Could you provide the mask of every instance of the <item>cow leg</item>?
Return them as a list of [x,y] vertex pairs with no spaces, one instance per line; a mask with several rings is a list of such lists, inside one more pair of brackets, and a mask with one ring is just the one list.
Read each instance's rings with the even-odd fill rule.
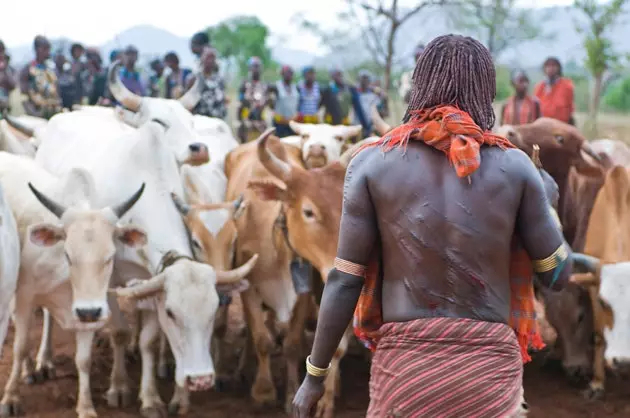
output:
[[76,334],[76,344],[75,363],[77,368],[79,385],[78,394],[78,398],[76,410],[79,418],[92,418],[97,416],[92,400],[90,388],[90,373],[91,363],[92,345],[95,335],[95,331],[78,331]]
[[131,334],[127,350],[128,353],[133,359],[138,351],[139,339],[140,334],[142,325],[142,312],[140,309],[134,308],[132,315],[131,324]]
[[311,293],[299,294],[293,310],[288,332],[283,342],[283,350],[287,365],[287,386],[285,404],[285,411],[290,415],[292,408],[292,402],[300,383],[299,370],[303,356],[304,336],[304,331],[307,319],[311,309]]
[[36,360],[35,381],[41,380],[42,381],[54,378],[56,374],[53,362],[52,347],[52,334],[53,324],[49,310],[44,308],[43,311],[43,315],[42,336]]
[[601,330],[604,330],[604,320],[599,302],[598,288],[594,287],[589,287],[589,295],[593,312],[594,332],[594,339],[593,378],[589,384],[589,387],[584,394],[586,398],[591,399],[601,398],[605,390],[605,354],[606,342]]
[[242,293],[244,312],[252,337],[254,347],[258,362],[257,369],[256,378],[251,390],[251,395],[255,402],[262,405],[275,404],[277,400],[277,392],[272,380],[270,355],[274,345],[269,332],[265,324],[261,298],[255,289],[251,287]]
[[28,354],[28,332],[30,328],[33,312],[33,303],[32,299],[19,297],[22,295],[17,294],[16,297],[14,319],[15,334],[13,348],[13,361],[10,375],[5,387],[4,395],[0,403],[0,416],[5,417],[20,415],[22,411],[20,395],[19,394],[19,386],[22,364]]
[[211,342],[211,356],[215,364],[216,374],[215,384],[217,390],[222,391],[224,385],[230,379],[230,375],[226,370],[225,361],[222,357],[223,352],[222,347],[227,332],[228,324],[228,313],[229,305],[219,306],[216,314],[213,334]]
[[142,327],[140,332],[139,345],[142,362],[142,371],[141,386],[139,396],[141,403],[141,416],[148,418],[166,417],[166,409],[157,390],[156,380],[154,372],[155,364],[155,354],[152,346],[158,336],[160,329],[156,313],[151,311],[143,311],[143,320]]
[[318,403],[315,418],[332,418],[334,415],[334,409],[335,397],[338,396],[340,389],[340,374],[339,363],[346,353],[348,346],[349,340],[353,335],[351,327],[348,327],[345,332],[331,362],[331,368],[329,373],[326,377],[324,383],[325,390],[323,396]]
[[183,415],[187,414],[190,406],[189,392],[187,388],[183,388],[176,384],[173,397],[169,403],[168,409],[169,415]]
[[111,312],[112,329],[110,335],[110,343],[113,353],[113,363],[110,378],[110,387],[107,392],[106,397],[109,406],[114,408],[119,407],[126,407],[131,404],[132,398],[127,371],[125,365],[125,356],[130,338],[130,330],[121,311],[116,298],[112,295],[108,295],[108,302]]
[[159,344],[158,361],[157,374],[158,378],[166,380],[171,375],[170,370],[168,359],[168,355],[170,348],[165,334],[163,331],[159,331]]

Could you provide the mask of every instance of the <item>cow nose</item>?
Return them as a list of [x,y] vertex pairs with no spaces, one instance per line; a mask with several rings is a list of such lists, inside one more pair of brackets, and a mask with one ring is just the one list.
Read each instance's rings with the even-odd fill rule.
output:
[[199,152],[202,144],[198,143],[194,143],[189,145],[189,149],[193,152]]
[[76,315],[81,322],[89,323],[98,321],[100,319],[102,312],[102,308],[76,308],[75,311]]
[[193,392],[198,391],[202,391],[207,390],[213,387],[215,382],[215,378],[214,374],[207,374],[209,375],[195,376],[187,376],[187,385],[189,390]]

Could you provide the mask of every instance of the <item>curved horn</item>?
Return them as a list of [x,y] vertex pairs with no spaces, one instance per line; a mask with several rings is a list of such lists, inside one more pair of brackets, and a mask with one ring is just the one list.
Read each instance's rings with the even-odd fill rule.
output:
[[108,74],[108,86],[114,98],[125,107],[130,110],[136,112],[140,109],[142,98],[132,92],[124,86],[120,79],[119,70],[122,65],[121,61],[116,61],[110,68]]
[[574,269],[580,272],[592,273],[594,274],[600,269],[601,263],[599,259],[595,257],[580,253],[573,253],[571,257],[573,262]]
[[596,161],[601,164],[602,163],[602,159],[600,155],[593,150],[590,145],[585,141],[582,145],[581,150],[592,158]]
[[285,182],[289,181],[291,177],[292,168],[290,164],[280,159],[272,152],[268,149],[267,145],[268,137],[276,130],[273,128],[268,128],[258,139],[257,150],[258,158],[263,165],[271,174]]
[[174,203],[179,212],[184,216],[188,215],[189,211],[191,210],[191,206],[189,205],[180,198],[177,194],[171,192],[171,196]]
[[58,218],[61,218],[66,210],[66,208],[49,198],[39,191],[29,182],[28,186],[39,202]]
[[2,115],[4,118],[11,127],[17,130],[28,137],[33,137],[35,134],[34,129],[32,129],[23,124],[11,116],[7,114]]
[[202,82],[202,74],[200,73],[195,76],[195,81],[193,85],[185,94],[181,96],[178,100],[187,110],[192,111],[201,99],[201,95],[204,86]]
[[163,290],[166,277],[165,272],[160,274],[135,286],[115,288],[115,291],[117,296],[128,298],[143,298],[148,297],[162,290]]
[[359,148],[365,144],[375,142],[379,140],[379,138],[375,136],[369,137],[362,140],[353,145],[344,152],[340,157],[339,161],[342,165],[342,166],[347,168],[354,155]]
[[378,134],[382,136],[386,134],[390,129],[391,131],[391,126],[386,122],[382,119],[375,105],[371,106],[371,114],[372,120],[374,127]]
[[248,275],[255,265],[258,259],[258,254],[254,254],[246,263],[235,269],[227,271],[217,271],[216,274],[217,277],[216,282],[217,285],[222,284],[222,285],[231,284],[235,283],[243,279]]
[[114,213],[119,219],[123,217],[125,213],[131,209],[135,203],[139,200],[142,195],[145,188],[145,183],[142,183],[141,187],[129,198],[125,201],[118,205],[111,208]]

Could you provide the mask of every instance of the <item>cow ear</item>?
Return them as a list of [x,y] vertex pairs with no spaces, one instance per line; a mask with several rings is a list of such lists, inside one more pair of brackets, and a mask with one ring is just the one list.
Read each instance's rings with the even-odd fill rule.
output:
[[61,241],[65,240],[66,236],[65,232],[62,227],[50,224],[45,223],[41,224],[32,225],[28,234],[30,240],[33,244],[44,247],[49,247],[54,245]]
[[266,201],[286,201],[288,198],[288,194],[286,190],[280,187],[276,184],[272,182],[266,181],[261,181],[256,180],[248,182],[248,188],[254,191],[259,198]]
[[122,227],[118,227],[116,230],[116,237],[119,241],[128,246],[132,248],[138,248],[146,245],[147,241],[147,236],[145,232],[140,228],[132,226],[126,226]]
[[240,293],[248,289],[250,285],[248,280],[244,279],[234,283],[226,284],[217,284],[216,287],[217,291],[222,293],[226,293],[235,291]]

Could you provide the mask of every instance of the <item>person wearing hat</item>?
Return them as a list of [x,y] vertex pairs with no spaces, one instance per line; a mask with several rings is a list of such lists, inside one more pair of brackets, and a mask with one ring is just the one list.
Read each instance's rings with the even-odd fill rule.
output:
[[25,66],[20,73],[19,81],[21,91],[23,95],[23,104],[25,112],[29,115],[49,119],[55,114],[61,111],[61,99],[58,92],[57,83],[58,82],[54,64],[50,59],[51,44],[46,37],[39,35],[34,38],[33,45],[35,53],[35,59]]
[[268,86],[261,80],[262,72],[262,63],[260,58],[253,56],[248,61],[248,66],[249,72],[248,77],[241,85],[239,91],[239,100],[238,119],[240,123],[237,134],[242,144],[248,140],[248,135],[256,137],[265,130],[266,126],[263,119],[263,113],[264,109],[268,103]]
[[501,110],[500,124],[518,125],[530,123],[542,116],[541,113],[540,103],[538,99],[529,95],[529,79],[526,73],[520,69],[512,71],[511,78],[511,82],[515,92],[513,96],[507,99]]
[[299,94],[297,87],[293,80],[294,73],[292,68],[285,64],[281,69],[281,79],[269,87],[270,105],[274,111],[274,117],[273,124],[276,129],[275,134],[280,138],[293,135],[295,134],[290,127],[289,122],[295,118],[298,112]]
[[301,123],[310,123],[315,124],[319,123],[318,111],[321,105],[321,95],[319,85],[316,81],[316,76],[314,67],[308,66],[303,69],[303,80],[300,81],[297,88],[299,93],[298,114],[297,121]]
[[573,115],[575,109],[574,102],[574,88],[573,83],[570,78],[563,77],[562,66],[558,58],[552,57],[548,57],[543,64],[543,68],[546,78],[537,84],[535,88],[534,94],[540,102],[542,116],[556,119],[569,124],[574,125],[575,123]]

